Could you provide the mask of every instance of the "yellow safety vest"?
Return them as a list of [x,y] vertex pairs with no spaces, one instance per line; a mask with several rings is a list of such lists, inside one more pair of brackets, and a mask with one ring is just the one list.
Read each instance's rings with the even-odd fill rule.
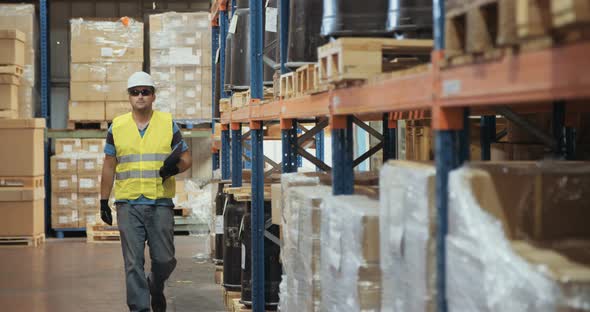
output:
[[119,200],[123,199],[132,200],[137,199],[142,195],[149,199],[170,198],[175,197],[175,181],[174,177],[168,179],[163,183],[159,174],[159,170],[167,156],[171,153],[171,146],[173,135],[172,116],[168,113],[154,111],[148,127],[142,138],[140,134],[131,112],[117,117],[112,122],[112,132],[115,145],[117,159],[115,189],[115,198]]

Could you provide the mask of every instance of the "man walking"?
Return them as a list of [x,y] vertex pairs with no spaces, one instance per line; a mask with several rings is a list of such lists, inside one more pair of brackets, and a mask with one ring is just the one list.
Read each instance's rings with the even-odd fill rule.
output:
[[[132,112],[116,117],[108,131],[105,148],[105,157],[102,174],[101,191],[101,220],[112,226],[112,216],[108,201],[114,182],[115,202],[125,267],[127,296],[127,305],[132,312],[150,312],[150,306],[154,312],[166,311],[166,300],[164,294],[164,284],[176,266],[174,239],[173,199],[175,195],[175,175],[190,168],[192,161],[186,144],[177,125],[173,122],[171,114],[152,110],[152,104],[155,99],[155,85],[151,76],[144,72],[136,72],[129,77],[127,86]],[[151,271],[146,278],[144,270],[144,250],[146,240],[149,247],[149,253],[151,260]]]

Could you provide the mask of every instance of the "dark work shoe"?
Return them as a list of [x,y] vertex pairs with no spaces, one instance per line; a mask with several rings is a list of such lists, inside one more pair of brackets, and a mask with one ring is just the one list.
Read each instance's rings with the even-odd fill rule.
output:
[[147,278],[147,280],[151,296],[151,303],[152,311],[155,312],[166,312],[166,299],[163,292],[163,289],[156,289],[156,287],[153,283],[151,279],[151,273]]

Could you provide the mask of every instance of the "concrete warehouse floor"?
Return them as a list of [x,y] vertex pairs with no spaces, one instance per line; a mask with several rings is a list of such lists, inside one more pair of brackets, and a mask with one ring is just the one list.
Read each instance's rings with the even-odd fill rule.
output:
[[[62,240],[50,239],[37,248],[27,247],[0,247],[0,310],[26,312],[64,312],[73,311],[82,312],[128,311],[125,298],[123,261],[120,243],[96,244],[86,244],[85,239],[69,238]],[[208,311],[224,311],[222,299],[222,288],[214,283],[214,265],[210,263],[198,264],[192,257],[203,244],[198,241],[196,237],[186,236],[176,236],[175,241],[178,264],[167,284],[168,312]],[[149,271],[149,258],[146,252],[146,271]]]

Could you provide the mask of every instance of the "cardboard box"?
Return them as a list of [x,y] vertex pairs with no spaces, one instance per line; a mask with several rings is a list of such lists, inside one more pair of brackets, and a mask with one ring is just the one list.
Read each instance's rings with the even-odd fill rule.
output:
[[74,192],[74,193],[78,191],[78,177],[74,173],[70,175],[64,175],[62,176],[52,175],[51,179],[52,191],[61,193],[65,192],[70,193]]
[[544,159],[546,152],[544,146],[539,144],[526,144],[504,143],[492,143],[491,146],[491,159],[495,161],[513,160],[517,161],[536,160],[540,160]]
[[107,88],[106,84],[98,82],[70,82],[70,101],[102,101],[106,100]]
[[44,136],[45,120],[41,118],[35,119],[22,119],[0,120],[0,141],[6,147],[11,147],[0,153],[0,176],[36,176],[45,174],[44,165]]
[[82,151],[93,153],[103,153],[106,141],[105,139],[83,139],[81,140],[82,146]]
[[35,199],[37,200],[23,201],[0,201],[0,215],[3,215],[0,219],[0,236],[33,236],[39,234],[43,234],[45,231],[45,199]]
[[51,207],[51,211],[53,212],[66,211],[70,211],[78,206],[78,196],[77,192],[52,192],[51,197],[52,204]]
[[95,224],[97,220],[97,210],[87,210],[81,209],[78,211],[79,217],[78,225],[80,228],[84,228]]
[[132,63],[111,63],[106,65],[107,72],[106,81],[109,82],[127,82],[128,78],[135,72],[142,71],[143,67],[143,62],[136,62]]
[[278,225],[282,224],[282,197],[281,184],[272,184],[271,187],[271,208],[272,210],[271,215],[272,223]]
[[122,115],[131,111],[131,104],[127,101],[114,101],[116,102],[107,101],[105,104],[105,118],[110,121],[114,119],[116,117]]
[[101,154],[98,154],[94,156],[89,155],[87,156],[82,156],[78,158],[77,172],[79,176],[86,175],[100,175],[102,171],[103,161],[104,159]]
[[55,155],[51,157],[50,163],[51,173],[53,175],[75,175],[77,171],[77,159],[74,157],[64,157],[59,155]]
[[87,64],[83,63],[78,64],[72,63],[70,66],[70,82],[97,82],[104,83],[107,78],[107,65],[100,63]]
[[105,93],[105,101],[129,101],[129,96],[127,92],[127,81],[118,81],[116,82],[107,82],[104,87]]
[[25,47],[24,43],[26,39],[24,33],[18,30],[14,29],[0,29],[0,64],[5,65],[13,65],[24,66],[25,62]]
[[11,75],[5,74],[7,75],[0,75],[0,99],[2,99],[0,102],[0,110],[19,110],[19,103],[18,90],[20,83],[18,76]]
[[105,101],[69,101],[69,114],[68,119],[78,121],[105,121]]
[[55,151],[56,155],[66,153],[79,152],[81,149],[81,140],[79,139],[56,139],[55,142]]
[[45,187],[0,187],[0,202],[11,202],[30,201],[37,200],[45,198]]
[[89,63],[112,62],[143,62],[143,23],[130,18],[114,19],[87,19],[78,18],[70,20],[71,58],[71,63]]
[[81,209],[94,211],[94,213],[98,212],[100,208],[100,193],[79,193],[78,196],[78,207]]
[[78,176],[78,192],[81,193],[95,193],[100,192],[100,179],[101,179],[100,175],[96,174],[97,175],[91,175],[86,174]]
[[73,209],[69,211],[62,211],[52,212],[51,222],[52,228],[56,229],[67,228],[78,228],[79,220],[79,216],[78,209]]

